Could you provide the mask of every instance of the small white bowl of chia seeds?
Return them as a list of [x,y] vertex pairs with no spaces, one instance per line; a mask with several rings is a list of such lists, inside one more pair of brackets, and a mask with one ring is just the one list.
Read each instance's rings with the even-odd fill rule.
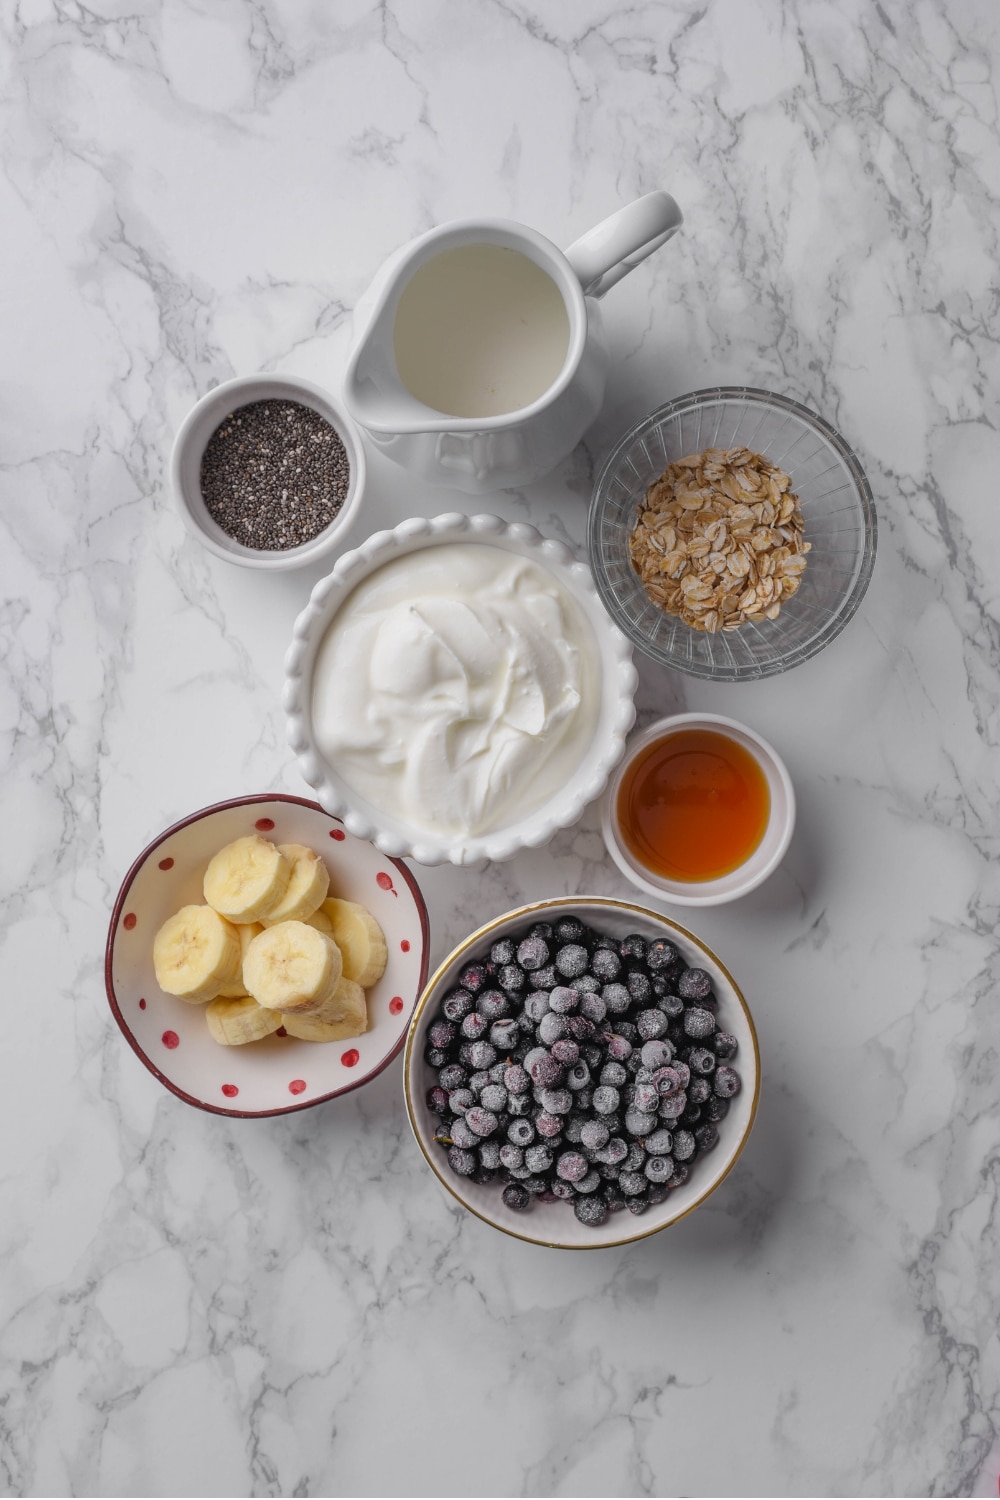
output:
[[336,549],[358,510],[365,482],[365,456],[358,429],[340,401],[320,387],[297,377],[280,374],[264,374],[234,378],[199,399],[178,430],[170,459],[173,494],[185,525],[209,551],[229,562],[256,569],[285,570],[319,561]]

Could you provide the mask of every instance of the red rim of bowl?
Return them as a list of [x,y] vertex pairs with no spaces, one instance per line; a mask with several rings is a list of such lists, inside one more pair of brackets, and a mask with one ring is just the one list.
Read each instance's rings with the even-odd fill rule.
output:
[[[112,981],[113,950],[123,909],[135,877],[150,856],[172,835],[216,812],[268,802],[283,802],[307,808],[320,813],[334,825],[341,826],[341,820],[327,813],[318,802],[283,793],[265,793],[230,799],[203,808],[165,829],[135,859],[123,880],[111,916],[105,952],[105,983],[109,1006],[122,1034],[140,1061],[166,1089],[188,1104],[209,1113],[244,1119],[266,1118],[301,1111],[353,1092],[380,1074],[403,1049],[409,1029],[409,1018],[395,1046],[375,1068],[348,1084],[316,1098],[271,1109],[250,1111],[220,1107],[190,1095],[165,1076],[142,1049],[130,1030],[119,1006]],[[384,854],[385,859],[396,868],[413,895],[420,921],[422,949],[418,982],[410,1012],[410,1018],[425,987],[429,969],[430,928],[426,904],[412,872],[400,860]]]

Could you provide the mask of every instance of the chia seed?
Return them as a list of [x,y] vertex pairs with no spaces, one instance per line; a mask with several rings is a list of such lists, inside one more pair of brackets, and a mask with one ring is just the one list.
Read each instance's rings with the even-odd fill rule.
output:
[[313,409],[295,401],[270,399],[248,403],[228,415],[210,437],[202,458],[200,473],[201,493],[210,516],[230,538],[257,551],[283,551],[303,545],[318,536],[339,514],[350,485],[350,464],[343,443],[332,425]]

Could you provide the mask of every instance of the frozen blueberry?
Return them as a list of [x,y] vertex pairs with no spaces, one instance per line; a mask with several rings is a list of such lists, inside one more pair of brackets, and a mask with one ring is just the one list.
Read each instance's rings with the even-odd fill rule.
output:
[[458,1064],[448,1064],[439,1071],[438,1080],[441,1086],[447,1090],[460,1087],[466,1083],[468,1076],[467,1070]]
[[668,1182],[674,1171],[674,1162],[669,1156],[660,1155],[649,1157],[645,1163],[644,1174],[649,1181],[653,1183],[664,1184]]
[[514,1019],[506,1018],[493,1023],[488,1034],[490,1043],[501,1053],[510,1053],[517,1044],[521,1035]]
[[492,1170],[501,1167],[501,1143],[493,1139],[483,1141],[479,1148],[479,1160],[482,1167]]
[[729,1099],[739,1092],[741,1085],[741,1081],[737,1071],[723,1064],[716,1069],[714,1080],[714,1092],[722,1098]]
[[596,1043],[592,1042],[582,1047],[581,1052],[583,1059],[588,1065],[592,1072],[600,1068],[604,1061],[605,1055],[604,1048]]
[[688,1107],[688,1100],[687,1095],[683,1090],[660,1099],[658,1110],[659,1119],[670,1122],[679,1119]]
[[592,1167],[584,1177],[573,1184],[578,1194],[592,1194],[600,1187],[602,1180],[599,1172]]
[[623,1170],[619,1176],[618,1181],[621,1192],[627,1197],[643,1192],[648,1184],[643,1172]]
[[553,964],[547,964],[544,968],[534,971],[531,976],[533,984],[539,989],[548,991],[555,987],[560,981]]
[[701,1151],[706,1152],[714,1148],[718,1142],[719,1136],[718,1131],[714,1125],[707,1123],[700,1126],[694,1133],[697,1144]]
[[669,1063],[673,1055],[673,1048],[669,1043],[660,1039],[652,1039],[645,1042],[641,1049],[641,1056],[644,1067],[651,1069],[656,1069]]
[[474,1011],[466,1015],[461,1022],[461,1036],[470,1041],[475,1041],[482,1037],[489,1027],[489,1021],[486,1016]]
[[672,1154],[673,1146],[673,1133],[664,1127],[660,1127],[651,1132],[645,1139],[645,1148],[650,1155],[665,1156]]
[[629,1145],[619,1136],[613,1134],[604,1147],[598,1148],[597,1159],[603,1163],[617,1166],[627,1159],[629,1152]]
[[491,1083],[482,1090],[479,1102],[483,1109],[497,1113],[502,1112],[506,1107],[508,1096],[506,1088],[499,1084]]
[[444,1016],[449,1022],[458,1023],[474,1009],[474,1000],[472,994],[464,989],[460,988],[449,993],[442,1003],[441,1009]]
[[610,1015],[623,1015],[629,1008],[632,998],[626,986],[619,983],[613,983],[604,985],[601,991],[601,997],[604,1001]]
[[609,1115],[618,1109],[620,1101],[620,1096],[617,1088],[607,1085],[602,1085],[594,1090],[593,1101],[593,1108],[599,1115]]
[[555,966],[559,974],[566,978],[572,978],[583,974],[588,966],[589,955],[586,948],[577,943],[567,943],[558,949],[555,955]]
[[621,961],[616,951],[611,948],[600,947],[595,950],[591,957],[590,968],[591,973],[603,983],[609,983],[616,980],[621,970]]
[[562,1116],[543,1110],[534,1118],[534,1125],[538,1134],[551,1141],[560,1136],[563,1126]]
[[551,1182],[551,1191],[556,1198],[566,1200],[571,1200],[576,1199],[577,1195],[572,1184],[558,1178]]
[[576,1103],[578,1109],[589,1112],[592,1108],[593,1089],[589,1084],[576,1092]]
[[590,1149],[598,1150],[606,1145],[609,1139],[609,1133],[605,1124],[598,1120],[588,1120],[583,1125],[581,1131],[581,1139],[583,1144]]
[[561,985],[554,988],[549,994],[548,998],[549,1008],[554,1012],[561,1015],[566,1015],[577,1010],[579,1002],[579,993],[568,986]]
[[674,1132],[672,1153],[676,1162],[686,1162],[694,1155],[696,1148],[695,1136],[685,1128]]
[[460,1175],[470,1176],[476,1171],[478,1164],[476,1155],[470,1150],[453,1145],[449,1149],[447,1154],[449,1163],[453,1171]]
[[607,1046],[608,1056],[614,1061],[621,1063],[627,1061],[633,1050],[633,1045],[631,1041],[620,1035],[615,1034],[609,1038]]
[[656,1004],[670,1020],[681,1016],[684,1009],[684,1001],[680,996],[670,992],[656,997]]
[[535,1127],[528,1118],[515,1118],[510,1123],[507,1129],[507,1140],[516,1146],[523,1147],[531,1144],[535,1137]]
[[648,950],[645,938],[637,934],[631,934],[622,939],[618,948],[620,957],[628,961],[645,962]]
[[539,1094],[539,1101],[544,1111],[551,1115],[564,1115],[569,1113],[573,1106],[573,1096],[569,1089],[563,1088],[561,1089],[540,1089]]
[[485,967],[483,963],[477,961],[469,964],[461,971],[458,977],[458,982],[462,989],[471,995],[476,993],[485,985],[487,978]]
[[563,1037],[554,1041],[551,1045],[551,1053],[562,1066],[570,1067],[579,1061],[580,1055],[579,1043],[568,1037]]
[[510,1016],[511,1012],[511,1003],[507,996],[496,988],[488,988],[480,992],[476,1001],[476,1009],[478,1013],[489,1021],[493,1021]]
[[675,964],[680,956],[676,947],[667,939],[658,939],[649,943],[646,959],[647,966],[652,973],[662,971]]
[[541,1046],[537,1046],[530,1049],[525,1056],[522,1064],[526,1071],[530,1074],[532,1068],[536,1062],[549,1055],[547,1049]]
[[712,1095],[712,1085],[708,1078],[697,1076],[690,1080],[687,1090],[689,1100],[692,1104],[701,1105]]
[[652,1082],[660,1098],[665,1098],[680,1091],[682,1087],[682,1076],[674,1066],[668,1064],[654,1071]]
[[523,1184],[515,1182],[507,1185],[503,1190],[502,1197],[506,1206],[515,1211],[523,1211],[529,1207],[531,1200],[531,1195]]
[[426,1100],[428,1109],[434,1114],[443,1115],[449,1110],[449,1096],[447,1091],[439,1085],[431,1088],[427,1093]]
[[577,1151],[565,1151],[559,1157],[556,1163],[556,1172],[559,1178],[567,1182],[573,1183],[581,1181],[587,1174],[590,1169],[590,1165],[585,1156]]
[[738,1052],[738,1040],[732,1033],[718,1031],[713,1035],[711,1045],[720,1061],[728,1061]]
[[626,1204],[628,1211],[637,1216],[641,1215],[647,1211],[650,1205],[650,1199],[644,1194],[640,1196],[631,1197],[627,1199]]
[[648,1113],[634,1108],[627,1110],[625,1118],[625,1129],[631,1135],[637,1137],[644,1137],[655,1128],[657,1118],[655,1113]]
[[599,1076],[600,1085],[608,1085],[614,1088],[619,1089],[625,1085],[629,1076],[626,1069],[621,1063],[610,1061],[602,1069]]
[[522,967],[514,962],[498,966],[497,973],[497,979],[503,989],[509,993],[516,994],[526,989],[527,985],[527,975]]
[[474,1107],[476,1103],[476,1096],[470,1088],[461,1088],[451,1092],[448,1099],[449,1107],[454,1114],[464,1114],[470,1108]]
[[424,1052],[424,1059],[428,1066],[437,1069],[441,1068],[446,1065],[449,1059],[449,1053],[443,1049],[427,1046]]
[[702,1040],[712,1035],[716,1028],[715,1016],[708,1010],[701,1007],[693,1006],[685,1011],[683,1018],[683,1027],[687,1036],[697,1040]]
[[548,1052],[544,1052],[530,1063],[528,1071],[534,1085],[538,1088],[557,1088],[562,1082],[565,1071],[562,1065]]
[[568,1020],[570,1035],[579,1042],[587,1042],[596,1035],[597,1029],[594,1023],[582,1015],[569,1015]]
[[712,994],[712,985],[711,978],[707,972],[699,968],[689,968],[680,975],[677,981],[677,993],[687,1000],[702,1001],[707,1000]]
[[566,1077],[566,1084],[569,1089],[576,1091],[585,1089],[591,1081],[590,1069],[585,1061],[579,1060],[569,1068]]
[[487,1137],[497,1130],[499,1122],[496,1114],[488,1109],[481,1106],[476,1106],[466,1111],[465,1120],[470,1129],[479,1137]]
[[533,1023],[538,1024],[550,1009],[549,994],[541,990],[534,990],[525,998],[523,1006],[523,1014],[530,1019]]
[[602,997],[598,994],[592,992],[583,994],[579,1007],[579,1013],[596,1024],[600,1023],[605,1019],[607,1012],[607,1007]]
[[590,973],[586,973],[570,978],[569,987],[578,993],[581,997],[589,993],[597,993],[601,988],[601,982]]
[[712,1094],[703,1106],[703,1115],[707,1122],[716,1124],[725,1117],[729,1110],[729,1099]]
[[675,1058],[670,1066],[671,1066],[680,1079],[680,1088],[686,1089],[691,1080],[691,1071],[687,1064],[683,1061]]
[[516,960],[522,969],[530,972],[540,969],[550,962],[550,952],[548,944],[542,935],[529,935],[518,946],[516,953]]
[[522,1185],[533,1197],[540,1197],[542,1193],[546,1192],[548,1188],[548,1182],[545,1176],[533,1173],[523,1180]]
[[644,970],[634,968],[628,971],[625,982],[632,1001],[637,1004],[644,1005],[649,1003],[652,998],[652,989],[649,975]]
[[559,919],[554,925],[554,937],[561,943],[577,943],[584,935],[586,930],[582,922],[574,917],[567,916]]
[[636,1083],[632,1103],[634,1108],[652,1115],[656,1113],[659,1102],[659,1094],[655,1084],[645,1083]]
[[530,1092],[520,1094],[509,1094],[507,1104],[507,1112],[513,1117],[529,1116],[534,1105]]
[[609,1211],[607,1203],[603,1196],[590,1195],[576,1198],[574,1202],[574,1212],[578,1220],[589,1227],[598,1227],[606,1221]]
[[477,1069],[487,1069],[493,1065],[497,1059],[496,1049],[488,1041],[481,1040],[472,1042],[469,1046],[469,1058],[473,1067]]
[[625,1039],[634,1047],[641,1045],[641,1040],[638,1032],[634,1024],[626,1020],[622,1019],[615,1022],[615,1030],[617,1034]]
[[586,1122],[585,1117],[578,1111],[573,1111],[564,1121],[564,1138],[572,1144],[579,1145],[582,1140],[583,1128]]
[[661,1038],[667,1032],[668,1024],[666,1016],[657,1007],[640,1011],[636,1017],[636,1026],[640,1037],[645,1041]]
[[499,1152],[500,1163],[509,1169],[514,1170],[522,1168],[524,1164],[524,1151],[521,1146],[509,1141],[500,1145]]
[[533,924],[529,929],[527,935],[529,938],[540,937],[547,941],[551,941],[554,935],[554,930],[550,923],[542,921]]
[[670,1183],[651,1183],[647,1189],[646,1200],[651,1207],[657,1205],[663,1202],[669,1195]]
[[565,1016],[552,1011],[544,1015],[538,1025],[537,1034],[540,1042],[548,1046],[568,1036],[569,1032],[568,1020]]
[[524,1162],[533,1174],[547,1172],[553,1163],[553,1154],[549,1146],[543,1142],[539,1142],[528,1147],[525,1152]]
[[490,949],[490,961],[497,968],[505,964],[511,963],[515,959],[516,947],[513,941],[509,938],[503,938],[496,941]]
[[690,1168],[685,1164],[680,1164],[675,1167],[675,1172],[668,1185],[672,1189],[682,1186],[688,1180]]
[[686,1060],[693,1073],[707,1075],[715,1071],[717,1059],[714,1053],[703,1047],[693,1047],[687,1050]]
[[702,1115],[702,1106],[689,1104],[680,1118],[680,1124],[686,1128],[692,1128],[701,1121]]
[[484,1069],[473,1073],[469,1078],[468,1083],[469,1089],[478,1097],[491,1080],[489,1071]]

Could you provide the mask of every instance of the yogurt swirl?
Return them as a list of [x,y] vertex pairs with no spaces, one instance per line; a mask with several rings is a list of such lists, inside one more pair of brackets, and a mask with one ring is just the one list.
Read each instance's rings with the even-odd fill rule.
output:
[[372,804],[426,831],[474,836],[514,822],[545,801],[575,770],[593,738],[599,707],[598,652],[589,623],[569,591],[547,570],[516,554],[483,544],[445,543],[387,563],[351,593],[321,643],[314,670],[312,712],[317,743],[347,782]]

